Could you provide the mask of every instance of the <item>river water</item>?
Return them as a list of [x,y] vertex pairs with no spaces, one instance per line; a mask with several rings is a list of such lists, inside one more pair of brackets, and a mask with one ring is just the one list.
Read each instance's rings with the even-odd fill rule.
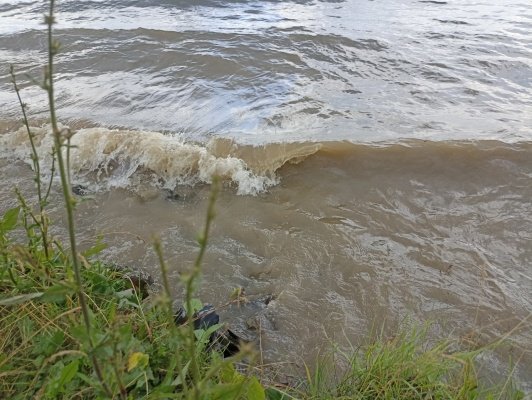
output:
[[[212,175],[224,178],[200,289],[202,300],[223,305],[234,287],[243,286],[249,296],[275,296],[268,306],[249,311],[231,309],[223,316],[242,326],[251,314],[261,311],[261,344],[265,360],[309,361],[328,342],[361,344],[372,328],[383,326],[390,336],[404,320],[434,321],[438,333],[485,344],[524,323],[511,334],[507,347],[484,360],[495,375],[506,372],[508,354],[520,362],[516,373],[524,386],[532,387],[532,331],[530,319],[532,300],[532,8],[528,0],[469,1],[463,0],[229,1],[215,0],[58,1],[56,34],[62,45],[57,61],[57,100],[60,122],[78,130],[73,139],[72,164],[73,182],[84,186],[91,197],[77,208],[80,238],[86,245],[102,234],[108,247],[100,256],[159,275],[150,243],[155,235],[162,238],[178,297],[179,273],[188,269],[197,251],[195,238],[203,223]],[[0,212],[15,204],[12,188],[18,186],[31,197],[31,172],[28,165],[28,144],[20,125],[20,110],[9,82],[8,64],[15,64],[44,165],[49,165],[50,136],[46,124],[46,95],[28,80],[26,74],[39,78],[45,60],[44,1],[0,0],[0,138]],[[50,211],[59,224],[62,217],[58,200]]]

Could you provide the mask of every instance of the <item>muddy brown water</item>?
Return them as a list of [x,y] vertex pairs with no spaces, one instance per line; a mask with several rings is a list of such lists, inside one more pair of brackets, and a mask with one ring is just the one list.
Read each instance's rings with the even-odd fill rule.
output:
[[[154,236],[162,238],[176,297],[180,297],[179,274],[190,266],[197,252],[196,237],[203,224],[212,175],[222,176],[223,183],[199,292],[204,301],[222,306],[236,286],[244,287],[249,297],[275,296],[266,308],[225,310],[222,318],[242,327],[259,311],[264,360],[312,361],[318,350],[332,343],[360,345],[370,332],[383,326],[386,335],[393,335],[404,321],[434,321],[433,337],[453,337],[489,343],[525,321],[500,350],[483,358],[485,374],[497,377],[509,371],[508,356],[520,361],[516,374],[524,387],[532,389],[532,85],[532,8],[527,0],[484,1],[317,1],[217,0],[179,1],[58,1],[56,33],[63,46],[57,61],[57,103],[61,122],[78,130],[73,139],[72,181],[87,188],[88,196],[77,208],[79,239],[87,247],[101,234],[108,246],[99,257],[160,275],[151,244]],[[18,185],[29,198],[33,197],[27,138],[20,128],[18,105],[9,81],[8,64],[15,63],[45,171],[49,166],[50,136],[46,126],[46,98],[24,75],[40,76],[45,59],[45,38],[41,21],[47,2],[3,0],[0,9],[0,212],[16,204],[13,188]],[[64,236],[59,192],[54,189],[51,213],[55,221],[54,234]]]
[[[290,360],[300,363],[312,361],[318,349],[325,349],[332,342],[360,345],[367,339],[368,332],[384,326],[386,335],[393,335],[405,321],[435,321],[435,336],[473,338],[484,345],[512,330],[519,322],[529,318],[532,307],[530,265],[532,258],[532,185],[532,144],[526,143],[510,145],[495,141],[487,142],[411,142],[378,147],[337,142],[319,144],[323,148],[295,163],[285,163],[277,173],[279,183],[259,195],[237,195],[235,187],[227,180],[216,204],[217,212],[204,265],[200,295],[206,301],[220,306],[226,303],[234,287],[243,287],[251,298],[272,295],[276,298],[265,308],[253,311],[233,307],[221,315],[239,328],[250,324],[248,319],[260,313],[263,356],[269,361]],[[196,238],[205,218],[209,185],[179,186],[173,193],[150,186],[136,191],[114,189],[96,193],[80,205],[77,213],[80,237],[87,245],[101,235],[109,246],[100,257],[146,271],[158,278],[159,268],[151,246],[154,236],[162,238],[177,299],[181,296],[179,274],[191,266],[197,253]],[[530,373],[531,347],[530,322],[511,335],[509,347],[488,360],[492,372],[504,373],[508,354],[522,361],[518,375],[526,382]],[[19,184],[24,175],[26,191],[31,187],[29,167],[24,164],[3,163],[0,168],[4,175],[3,205],[14,202],[8,188]],[[250,155],[257,164],[264,165],[261,155],[300,154],[316,143],[258,149],[242,147],[235,150],[244,160]]]

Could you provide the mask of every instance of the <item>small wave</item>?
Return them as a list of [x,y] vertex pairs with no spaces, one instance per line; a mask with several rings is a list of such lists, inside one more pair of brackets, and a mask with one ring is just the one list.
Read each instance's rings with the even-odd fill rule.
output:
[[[193,185],[199,183],[211,183],[213,176],[218,176],[236,187],[238,195],[255,195],[278,183],[278,179],[275,173],[285,162],[296,162],[320,149],[318,144],[296,145],[284,144],[270,145],[265,147],[239,146],[230,140],[220,139],[213,139],[206,146],[184,142],[180,136],[146,131],[112,130],[104,128],[89,128],[76,131],[71,141],[70,167],[74,183],[88,186],[95,190],[107,190],[113,188],[125,188],[134,190],[146,184],[167,189],[174,189],[179,185]],[[0,143],[3,149],[0,155],[30,162],[30,145],[24,128],[6,133],[0,136]],[[50,170],[53,141],[50,126],[31,128],[44,168]]]
[[[342,169],[349,170],[360,163],[375,173],[383,168],[405,168],[412,164],[418,169],[435,168],[445,171],[452,165],[463,165],[464,169],[473,169],[497,159],[507,160],[528,170],[532,142],[505,143],[498,141],[449,141],[435,142],[411,139],[397,142],[355,143],[347,141],[269,143],[261,145],[247,145],[238,143],[231,139],[217,137],[204,144],[185,142],[179,135],[148,131],[118,130],[91,127],[78,130],[72,138],[70,160],[73,183],[83,185],[101,191],[116,188],[125,188],[133,191],[140,190],[147,185],[164,189],[175,190],[178,186],[211,183],[213,176],[219,176],[230,186],[234,186],[239,195],[255,195],[266,191],[279,182],[280,169],[286,164],[297,164],[311,156],[328,163],[339,163]],[[22,160],[31,163],[29,142],[24,128],[0,134],[0,157]],[[45,171],[50,169],[53,140],[49,126],[32,129]],[[306,163],[307,172],[312,173],[312,167]]]

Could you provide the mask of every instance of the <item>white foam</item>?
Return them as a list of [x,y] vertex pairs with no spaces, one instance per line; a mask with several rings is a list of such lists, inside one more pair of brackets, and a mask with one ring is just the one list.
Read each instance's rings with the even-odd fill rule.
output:
[[[72,138],[70,161],[73,183],[88,185],[97,190],[104,190],[117,187],[135,190],[136,186],[148,184],[163,188],[172,189],[181,184],[211,183],[214,176],[218,176],[222,179],[236,185],[238,195],[255,195],[266,190],[279,181],[274,174],[257,174],[250,169],[242,159],[231,156],[216,156],[209,152],[208,147],[184,142],[180,136],[145,131],[110,130],[105,128],[89,128],[77,131]],[[24,128],[0,136],[1,151],[0,156],[23,160],[31,164],[29,139],[26,132]],[[50,126],[32,129],[44,169],[49,169],[51,162],[51,152],[53,141]]]

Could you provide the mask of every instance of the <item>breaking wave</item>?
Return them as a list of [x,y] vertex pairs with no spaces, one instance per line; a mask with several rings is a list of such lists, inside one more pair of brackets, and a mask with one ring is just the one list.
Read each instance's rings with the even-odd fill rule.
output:
[[[297,162],[320,149],[320,144],[309,144],[301,145],[281,144],[258,148],[248,146],[240,147],[230,140],[224,139],[213,139],[205,145],[188,143],[176,135],[145,131],[113,130],[102,128],[88,128],[76,131],[71,140],[70,165],[73,183],[85,185],[94,190],[107,190],[113,188],[125,188],[133,190],[146,184],[161,188],[174,190],[178,185],[192,185],[200,183],[210,183],[214,175],[235,186],[238,194],[245,195],[257,195],[279,182],[275,172],[286,162]],[[25,128],[0,135],[0,142],[3,148],[2,155],[30,163],[30,146]],[[53,139],[50,126],[31,128],[37,148],[41,156],[44,166],[50,168]]]

